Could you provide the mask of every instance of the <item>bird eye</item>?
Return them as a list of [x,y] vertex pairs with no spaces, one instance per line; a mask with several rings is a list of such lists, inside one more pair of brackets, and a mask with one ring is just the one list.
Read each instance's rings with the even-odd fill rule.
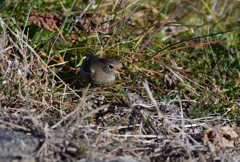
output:
[[108,65],[109,68],[112,69],[113,69],[113,66],[112,65]]

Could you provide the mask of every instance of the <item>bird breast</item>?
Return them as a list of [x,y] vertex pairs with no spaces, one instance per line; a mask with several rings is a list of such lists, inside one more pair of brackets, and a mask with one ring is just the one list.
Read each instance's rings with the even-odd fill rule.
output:
[[97,73],[95,70],[91,69],[90,72],[85,72],[81,66],[80,68],[80,72],[82,75],[83,79],[87,82],[97,86],[103,86],[101,87],[112,86],[110,85],[114,84],[115,80],[115,75],[117,74],[110,73],[112,74],[108,74],[100,69],[99,69]]
[[115,80],[115,75],[117,75],[112,73],[110,74],[102,71],[97,73],[95,72],[93,72],[92,75],[92,84],[102,86],[109,86],[113,84],[114,84]]

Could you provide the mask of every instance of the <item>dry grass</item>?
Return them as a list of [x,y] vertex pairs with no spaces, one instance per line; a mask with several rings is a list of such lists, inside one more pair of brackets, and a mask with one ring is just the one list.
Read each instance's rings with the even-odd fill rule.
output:
[[218,116],[200,119],[189,119],[188,115],[182,106],[184,102],[197,102],[189,100],[182,101],[178,96],[173,100],[162,102],[157,101],[152,95],[147,82],[143,82],[144,88],[148,97],[141,97],[135,93],[130,93],[125,98],[126,104],[115,102],[106,103],[104,95],[98,94],[89,94],[87,88],[81,97],[63,82],[59,80],[64,86],[61,91],[56,90],[56,81],[53,79],[56,75],[24,40],[20,38],[18,33],[11,32],[18,39],[17,43],[12,41],[13,38],[6,34],[2,39],[9,44],[8,48],[2,50],[1,61],[1,84],[1,116],[4,117],[0,122],[14,130],[29,132],[40,135],[44,140],[34,156],[36,158],[45,161],[56,161],[80,159],[90,161],[97,161],[102,160],[109,161],[113,160],[122,161],[201,161],[214,161],[218,159],[229,161],[238,159],[238,149],[234,148],[230,149],[224,149],[214,145],[209,142],[204,145],[203,132],[208,129],[214,130],[216,126],[224,125],[229,121],[223,116]]
[[[34,136],[38,136],[43,140],[35,154],[30,157],[38,161],[154,161],[240,161],[238,139],[232,139],[235,147],[221,147],[222,136],[218,141],[216,137],[208,141],[203,137],[206,130],[219,130],[224,126],[232,123],[227,116],[228,111],[222,115],[217,115],[195,119],[190,118],[187,104],[188,105],[199,101],[188,98],[183,99],[177,95],[175,98],[163,101],[159,101],[152,91],[149,85],[153,86],[156,91],[165,93],[159,87],[145,80],[151,78],[157,78],[150,74],[154,73],[158,76],[164,75],[161,72],[142,68],[137,63],[132,65],[131,69],[137,69],[145,72],[142,78],[138,72],[139,80],[134,88],[128,85],[128,81],[123,82],[123,88],[129,93],[118,95],[115,94],[116,87],[110,91],[88,87],[84,88],[82,93],[74,89],[63,81],[61,79],[56,72],[59,65],[52,66],[46,64],[46,60],[42,60],[39,53],[30,45],[27,38],[22,36],[24,33],[16,28],[13,32],[5,23],[0,19],[3,32],[1,36],[0,73],[0,93],[1,105],[0,114],[1,118],[0,123],[2,128],[16,131],[29,132]],[[178,71],[179,70],[168,68],[172,75],[165,75],[165,82],[169,87],[176,86],[175,80],[179,79],[192,94],[200,95],[196,89],[205,89],[194,81],[189,79]],[[125,57],[121,56],[125,62],[138,61],[138,58]],[[233,122],[232,127],[239,135],[239,127],[236,127]],[[172,90],[165,94],[170,96],[176,90]],[[149,61],[156,63],[156,59],[153,59]],[[126,74],[129,79],[131,74]],[[155,58],[160,57],[156,54]]]

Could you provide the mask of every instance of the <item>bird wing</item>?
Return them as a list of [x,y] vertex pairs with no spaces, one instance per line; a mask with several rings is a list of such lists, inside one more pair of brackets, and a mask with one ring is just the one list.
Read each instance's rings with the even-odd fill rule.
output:
[[89,56],[85,59],[85,61],[82,66],[83,66],[83,71],[87,73],[92,73],[93,71],[91,68],[96,60],[98,59],[98,57],[91,55]]

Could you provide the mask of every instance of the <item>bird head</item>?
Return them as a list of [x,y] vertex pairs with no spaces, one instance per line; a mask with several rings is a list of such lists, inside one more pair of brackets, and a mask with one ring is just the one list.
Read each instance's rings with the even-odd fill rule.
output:
[[117,74],[118,73],[123,74],[122,69],[126,69],[118,60],[110,58],[106,58],[104,59],[100,59],[99,62],[100,60],[102,70],[107,73]]

